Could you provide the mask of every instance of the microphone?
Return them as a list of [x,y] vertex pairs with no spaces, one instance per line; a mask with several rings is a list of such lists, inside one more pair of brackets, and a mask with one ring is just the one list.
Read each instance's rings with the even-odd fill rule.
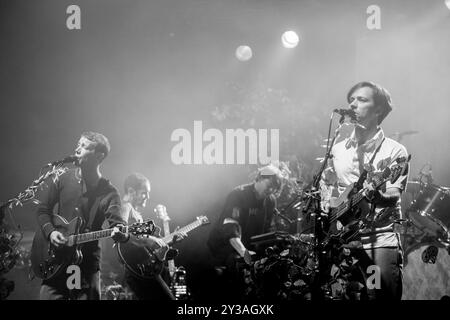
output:
[[342,116],[342,117],[347,116],[351,118],[352,120],[356,120],[356,113],[351,109],[334,109],[333,112],[334,112]]
[[46,166],[48,167],[55,166],[67,163],[75,163],[78,161],[78,157],[74,155],[71,155],[64,158],[65,159],[57,160],[47,164]]

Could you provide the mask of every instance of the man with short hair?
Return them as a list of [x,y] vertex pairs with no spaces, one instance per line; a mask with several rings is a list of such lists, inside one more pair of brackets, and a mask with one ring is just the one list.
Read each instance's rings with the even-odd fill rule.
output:
[[208,246],[212,254],[217,259],[216,266],[225,268],[223,276],[224,291],[224,295],[232,299],[243,299],[244,289],[241,276],[237,267],[237,263],[242,257],[247,264],[251,263],[253,252],[249,250],[250,242],[251,237],[257,235],[269,232],[272,225],[274,211],[276,207],[276,198],[275,194],[281,189],[283,178],[283,172],[276,166],[272,164],[259,169],[255,181],[252,183],[239,186],[233,189],[227,198],[221,215],[210,234],[208,241]]
[[[108,222],[110,227],[125,225],[126,221],[121,214],[121,203],[118,191],[108,180],[103,177],[100,171],[100,165],[110,152],[110,145],[108,140],[104,135],[94,132],[84,132],[79,139],[75,152],[77,159],[76,168],[69,169],[57,179],[47,181],[48,188],[44,189],[40,197],[40,202],[37,211],[39,229],[52,245],[58,248],[66,245],[67,239],[60,231],[55,229],[52,220],[53,210],[58,206],[58,214],[69,221],[80,216],[84,222],[80,233],[100,230],[104,221]],[[81,274],[81,289],[70,289],[67,285],[67,280],[70,275],[64,269],[51,278],[43,281],[40,293],[40,300],[61,300],[65,299],[88,300],[100,300],[100,247],[98,241],[92,241],[82,245],[83,260],[80,266]],[[117,229],[113,233],[113,238],[117,241],[127,241],[128,236]]]
[[[406,149],[403,145],[387,137],[380,126],[382,122],[392,110],[392,103],[390,94],[386,89],[372,82],[360,82],[353,86],[346,95],[350,108],[354,111],[356,120],[355,128],[350,137],[343,140],[334,145],[331,151],[332,156],[329,163],[322,176],[321,184],[322,210],[327,213],[330,208],[330,202],[335,186],[340,196],[349,186],[358,181],[362,173],[366,172],[369,179],[393,166],[397,160],[408,157]],[[365,273],[369,266],[376,265],[381,274],[381,287],[373,290],[367,290],[367,299],[400,299],[402,295],[402,251],[399,238],[399,234],[395,232],[394,225],[401,219],[400,196],[406,187],[408,172],[407,166],[406,171],[393,184],[389,181],[378,190],[374,190],[373,185],[364,180],[363,193],[370,208],[374,213],[374,217],[383,212],[384,219],[362,230],[359,236],[353,239],[362,245],[362,248],[353,250],[353,254],[358,260]],[[367,277],[373,274],[367,274],[363,277]]]
[[[143,221],[142,212],[145,208],[149,199],[151,189],[149,179],[140,173],[132,173],[125,178],[124,185],[124,189],[125,193],[123,198],[122,209],[122,214],[126,221],[130,224]],[[170,282],[170,276],[166,267],[163,265],[161,275],[156,274],[152,277],[148,276],[147,280],[134,276],[127,268],[125,271],[124,279],[127,286],[133,293],[136,299],[141,300],[152,300],[159,301],[175,299],[168,286]],[[138,240],[132,240],[138,247],[144,240],[147,244],[152,243],[161,248],[169,246],[163,240],[154,236],[147,236]],[[179,234],[174,238],[174,242],[179,241],[188,235],[185,234]],[[136,253],[141,252],[136,250]]]
[[126,219],[130,225],[131,224],[137,222],[143,222],[142,211],[146,206],[149,199],[151,189],[150,182],[145,176],[139,173],[132,173],[125,178],[124,185],[124,191],[125,193],[123,198],[122,209]]

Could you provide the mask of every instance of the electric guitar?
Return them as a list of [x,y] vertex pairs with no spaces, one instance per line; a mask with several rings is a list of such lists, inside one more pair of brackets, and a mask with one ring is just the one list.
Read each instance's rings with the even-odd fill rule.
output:
[[[157,217],[163,221],[163,226],[164,236],[166,236],[170,234],[169,221],[171,220],[167,213],[166,207],[160,204],[155,207],[154,212],[156,213]],[[175,263],[173,259],[167,260],[168,264],[168,270],[171,278],[172,280],[175,273],[177,268],[176,269]]]
[[206,216],[197,217],[197,220],[180,229],[176,232],[174,232],[162,238],[162,240],[169,246],[167,246],[154,250],[145,246],[129,241],[125,243],[120,243],[117,245],[117,249],[119,257],[122,262],[129,271],[136,276],[142,279],[150,279],[161,273],[169,247],[173,242],[174,236],[179,232],[187,233],[203,225],[209,224],[209,220]]
[[[113,228],[84,233],[79,233],[83,224],[83,218],[77,217],[69,222],[63,217],[56,214],[51,217],[52,223],[57,231],[61,232],[68,241],[64,246],[56,247],[51,244],[49,239],[44,236],[42,230],[38,230],[35,234],[32,245],[31,258],[32,268],[34,275],[44,280],[50,279],[58,274],[68,266],[72,264],[80,264],[83,258],[81,250],[81,244],[110,237],[113,231]],[[135,235],[140,235],[153,234],[155,231],[155,226],[153,221],[147,221],[142,223],[138,223],[128,226],[119,226],[119,230],[125,233],[129,232]]]
[[[391,214],[389,208],[384,209],[373,217],[370,216],[370,204],[365,199],[364,193],[365,189],[358,190],[353,183],[336,199],[330,200],[331,209],[328,215],[328,229],[321,243],[324,247],[334,240],[337,240],[344,243],[352,239],[371,223],[384,219],[387,214]],[[399,158],[391,168],[387,168],[380,174],[376,174],[369,183],[376,191],[389,181],[394,184],[400,176],[405,174],[411,157],[409,154],[408,158],[403,157]],[[338,221],[343,227],[338,229]]]

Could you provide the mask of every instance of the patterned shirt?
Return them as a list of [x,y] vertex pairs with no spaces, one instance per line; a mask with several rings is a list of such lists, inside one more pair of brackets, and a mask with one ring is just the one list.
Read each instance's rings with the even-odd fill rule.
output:
[[[407,157],[408,155],[405,147],[396,141],[389,138],[385,137],[383,130],[379,128],[376,134],[362,145],[358,145],[355,136],[355,131],[353,131],[350,137],[343,140],[336,144],[332,149],[332,158],[322,176],[321,184],[322,188],[322,199],[326,200],[330,198],[332,189],[330,186],[337,186],[338,195],[342,194],[347,187],[358,181],[361,173],[365,168],[368,172],[368,178],[369,180],[374,176],[379,174],[389,167],[391,168],[400,157]],[[384,247],[395,247],[399,244],[398,235],[394,231],[394,221],[401,218],[400,198],[394,207],[388,208],[378,205],[375,208],[375,214],[379,213],[384,209],[390,210],[389,217],[385,223],[369,229],[363,230],[361,237],[361,241],[365,249]],[[401,192],[405,190],[408,174],[408,169],[403,176],[399,177],[393,184],[389,181],[379,189],[383,192],[390,188],[398,188]],[[380,144],[381,145],[371,165],[369,163]]]

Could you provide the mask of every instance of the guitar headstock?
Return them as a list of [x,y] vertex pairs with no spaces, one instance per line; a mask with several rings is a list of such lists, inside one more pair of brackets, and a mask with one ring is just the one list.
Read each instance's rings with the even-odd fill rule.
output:
[[153,220],[149,220],[141,223],[135,223],[129,226],[128,228],[128,232],[129,232],[136,236],[141,235],[153,235],[157,229],[156,225],[154,224]]
[[395,183],[399,177],[405,174],[408,167],[408,164],[411,158],[411,155],[408,155],[408,157],[401,157],[397,159],[395,164],[390,167],[387,167],[380,173],[375,174],[372,178],[373,185],[377,188],[384,184],[385,182],[390,181],[390,183]]
[[209,219],[205,216],[200,216],[195,218],[200,222],[201,222],[201,225],[205,225],[210,223]]
[[155,212],[157,217],[162,220],[165,221],[169,221],[171,220],[167,213],[167,210],[165,206],[161,204],[159,204],[155,207],[154,212]]
[[408,167],[408,164],[411,158],[411,155],[408,155],[408,157],[401,157],[396,160],[396,164],[391,167],[391,171],[389,179],[391,183],[395,183],[399,177],[405,174]]

